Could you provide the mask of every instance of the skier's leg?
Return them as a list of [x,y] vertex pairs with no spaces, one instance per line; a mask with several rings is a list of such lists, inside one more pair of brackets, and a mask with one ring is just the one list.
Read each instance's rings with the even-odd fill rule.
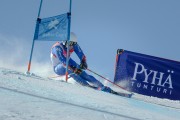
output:
[[85,80],[78,75],[76,74],[70,74],[70,78],[71,77],[77,82],[84,86],[89,86],[89,84],[85,81],[87,80]]
[[54,72],[58,75],[65,75],[66,71],[66,70],[62,64],[57,64],[59,65],[54,66]]
[[[87,80],[85,80],[78,75],[69,70],[68,69],[69,76],[73,78],[74,80],[82,85],[86,86],[90,86],[89,85],[86,81]],[[66,69],[62,64],[58,64],[58,65],[54,67],[54,72],[58,75],[65,75],[66,71]]]
[[91,83],[92,83],[96,86],[101,88],[105,86],[94,77],[90,75],[88,75],[84,70],[80,75],[80,77]]
[[[61,64],[57,64],[59,65],[54,66],[54,72],[58,75],[65,75],[66,71],[66,68]],[[74,73],[70,70],[68,70],[68,74],[71,74]]]
[[89,75],[84,71],[83,71],[80,76],[81,77],[89,82],[94,83],[92,84],[97,85],[98,88],[99,86],[99,90],[106,92],[112,93],[113,92],[114,92],[112,89],[106,86],[105,86],[94,77],[90,75]]

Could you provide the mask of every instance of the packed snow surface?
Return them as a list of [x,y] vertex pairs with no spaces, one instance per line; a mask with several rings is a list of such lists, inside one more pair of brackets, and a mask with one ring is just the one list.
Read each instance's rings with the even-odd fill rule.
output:
[[180,102],[171,100],[154,98],[136,94],[131,98],[126,98],[96,90],[76,84],[72,84],[39,76],[35,74],[26,74],[13,70],[2,68],[0,68],[0,120],[64,120],[126,120],[180,120]]

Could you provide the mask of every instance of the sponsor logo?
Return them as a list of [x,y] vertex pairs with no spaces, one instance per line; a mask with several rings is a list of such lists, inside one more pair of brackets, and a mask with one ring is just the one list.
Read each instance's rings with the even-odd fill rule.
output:
[[167,73],[162,72],[154,70],[146,69],[144,65],[140,63],[134,62],[135,66],[134,73],[133,72],[133,77],[131,79],[131,84],[133,88],[141,88],[145,90],[149,90],[154,92],[159,93],[167,94],[171,95],[173,91],[173,85],[172,76],[174,72],[173,70],[167,70]]
[[56,19],[54,20],[52,20],[48,25],[48,29],[57,29],[58,25],[60,22]]

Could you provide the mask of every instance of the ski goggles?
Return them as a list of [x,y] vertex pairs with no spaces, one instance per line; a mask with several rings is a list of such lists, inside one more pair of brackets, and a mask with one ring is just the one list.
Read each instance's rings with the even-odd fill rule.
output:
[[76,45],[78,43],[76,42],[70,41],[69,44],[71,46]]
[[[69,46],[72,46],[77,44],[77,42],[69,41]],[[67,47],[67,40],[65,44]]]

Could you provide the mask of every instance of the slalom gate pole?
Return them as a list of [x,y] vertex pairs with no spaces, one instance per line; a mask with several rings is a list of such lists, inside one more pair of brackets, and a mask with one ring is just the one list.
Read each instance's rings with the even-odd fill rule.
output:
[[69,53],[69,39],[67,42],[67,49],[66,62],[66,70],[65,77],[66,75],[65,79],[66,83],[68,80],[68,72],[69,60],[69,56],[70,58]]
[[86,69],[89,71],[93,73],[107,81],[120,88],[129,92],[131,91],[129,91],[123,87],[117,84],[116,84],[110,80],[106,78],[101,75],[100,75],[93,71],[89,69]]
[[[35,39],[33,37],[33,40],[31,50],[29,61],[28,66],[28,71],[26,72],[30,72],[31,64],[32,57],[34,46]],[[41,0],[40,3],[38,14],[38,17],[37,18],[41,17],[40,16],[42,4],[43,0]],[[35,36],[35,33],[34,34]]]
[[69,56],[70,58],[69,54],[70,56],[69,51],[69,45],[70,35],[71,21],[71,10],[72,4],[72,0],[70,0],[69,6],[69,10],[68,17],[69,21],[68,25],[69,23],[68,27],[69,25],[68,32],[68,36],[67,47],[67,51],[66,64],[66,74],[65,72],[66,78],[65,79],[67,83],[68,79],[68,72],[69,60]]

